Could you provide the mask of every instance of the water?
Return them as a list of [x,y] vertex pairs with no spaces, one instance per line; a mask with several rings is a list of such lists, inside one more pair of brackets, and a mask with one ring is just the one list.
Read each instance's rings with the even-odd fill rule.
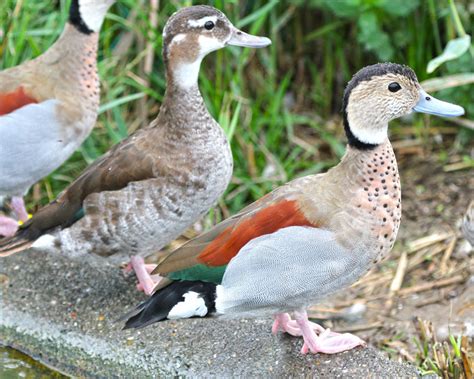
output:
[[15,379],[19,378],[34,379],[47,379],[51,378],[55,379],[62,378],[66,378],[66,376],[54,371],[34,360],[32,358],[13,349],[0,346],[0,379]]

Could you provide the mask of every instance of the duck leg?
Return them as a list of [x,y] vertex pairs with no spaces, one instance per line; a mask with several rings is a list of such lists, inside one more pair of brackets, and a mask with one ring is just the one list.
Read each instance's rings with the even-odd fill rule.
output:
[[[280,330],[289,334],[293,336],[302,336],[302,332],[301,329],[296,321],[292,319],[288,313],[282,314],[276,314],[275,319],[272,329],[272,333],[275,334]],[[314,322],[308,321],[309,324],[314,331],[317,335],[322,334],[326,329]],[[330,336],[336,336],[340,334],[334,332],[330,332]]]
[[153,294],[154,289],[161,279],[160,275],[150,275],[152,271],[156,268],[156,265],[149,264],[145,264],[144,259],[138,256],[133,256],[130,261],[130,264],[126,270],[130,271],[133,270],[137,276],[138,282],[137,289],[144,292],[147,296]]
[[[366,343],[356,336],[348,333],[341,334],[335,333],[316,324],[309,322],[306,311],[295,312],[296,323],[299,327],[304,340],[304,344],[302,350],[301,349],[302,354],[307,354],[309,351],[313,353],[318,353],[333,354],[348,350],[350,350],[359,345],[364,346]],[[315,326],[317,325],[317,331],[322,331],[320,335],[318,336],[315,331]]]
[[12,197],[11,202],[11,208],[14,213],[19,221],[21,226],[21,224],[22,224],[32,217],[32,216],[27,212],[24,200],[22,197]]
[[0,216],[0,236],[6,237],[10,237],[14,235],[18,229],[19,226],[18,221],[12,218],[4,216]]
[[13,218],[4,216],[0,216],[0,236],[6,237],[10,237],[14,235],[18,229],[19,225],[21,225],[28,220],[31,216],[26,210],[24,201],[22,197],[12,197],[11,202],[11,208],[17,219]]
[[289,334],[293,336],[303,336],[300,329],[297,324],[295,326],[295,321],[291,319],[290,315],[287,313],[284,313],[275,315],[275,319],[272,328],[272,332],[275,336],[280,330]]

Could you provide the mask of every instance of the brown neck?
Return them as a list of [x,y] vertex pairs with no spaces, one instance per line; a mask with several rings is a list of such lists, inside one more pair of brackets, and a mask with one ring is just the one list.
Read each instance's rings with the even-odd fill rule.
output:
[[197,84],[189,86],[181,86],[177,84],[178,80],[172,70],[167,69],[167,87],[156,125],[166,124],[170,127],[176,127],[182,129],[186,129],[190,128],[195,129],[204,129],[208,127],[210,123],[215,123],[212,117],[209,113],[207,109]]

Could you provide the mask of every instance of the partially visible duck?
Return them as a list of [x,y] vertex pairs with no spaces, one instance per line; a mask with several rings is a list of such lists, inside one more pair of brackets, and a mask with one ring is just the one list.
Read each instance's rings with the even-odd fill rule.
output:
[[474,200],[472,201],[471,201],[465,214],[462,223],[462,231],[464,236],[469,243],[474,249]]
[[12,237],[0,243],[0,256],[9,255],[32,246],[45,249],[56,249],[68,254],[91,253],[114,258],[117,262],[130,255],[139,255],[132,258],[131,264],[138,277],[140,286],[148,295],[152,292],[154,283],[148,272],[152,269],[144,264],[142,256],[157,251],[178,236],[208,211],[223,193],[231,179],[233,163],[229,142],[220,126],[208,112],[198,87],[198,77],[201,61],[209,53],[229,45],[259,48],[267,46],[272,42],[267,38],[252,36],[236,29],[223,13],[211,6],[193,6],[182,9],[169,18],[164,29],[163,56],[166,68],[167,88],[159,114],[149,127],[138,131],[112,149],[88,168],[51,204],[43,208]]
[[0,197],[12,197],[11,206],[16,219],[0,216],[0,236],[12,236],[18,228],[18,222],[23,223],[29,219],[23,199],[24,195],[32,185],[59,167],[82,143],[90,133],[96,121],[99,104],[99,80],[97,72],[97,52],[100,29],[107,11],[116,0],[73,0],[70,7],[70,16],[61,36],[46,52],[35,59],[0,72]]
[[[280,330],[296,336],[302,336],[304,341],[302,352],[337,353],[363,344],[362,340],[352,334],[338,334],[308,321],[307,307],[352,284],[389,253],[394,244],[401,220],[401,189],[396,159],[387,134],[389,121],[413,111],[449,116],[463,115],[463,108],[437,100],[423,91],[414,72],[410,68],[396,64],[386,63],[365,67],[353,77],[345,90],[343,112],[345,129],[348,140],[347,151],[339,164],[324,174],[312,175],[297,179],[277,189],[202,235],[192,240],[163,258],[153,273],[167,276],[149,300],[127,315],[126,328],[142,327],[158,321],[216,314],[221,317],[252,317],[275,316],[273,332]],[[223,278],[220,285],[211,282],[219,277],[218,271]],[[210,279],[210,268],[214,270],[215,278]],[[292,312],[296,319],[292,320],[288,312]]]

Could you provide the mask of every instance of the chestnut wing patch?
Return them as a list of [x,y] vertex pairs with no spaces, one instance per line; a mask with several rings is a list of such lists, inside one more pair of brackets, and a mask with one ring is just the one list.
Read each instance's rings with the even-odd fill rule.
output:
[[20,86],[14,91],[7,93],[0,93],[0,116],[8,114],[26,105],[33,103],[38,103],[38,101],[25,93],[24,89]]
[[296,200],[283,200],[266,207],[248,217],[241,220],[236,224],[228,227],[210,243],[206,247],[198,256],[197,260],[202,263],[209,266],[219,266],[228,264],[233,257],[238,253],[243,246],[253,239],[263,235],[272,233],[282,228],[290,226],[313,226],[306,218],[299,208]]

